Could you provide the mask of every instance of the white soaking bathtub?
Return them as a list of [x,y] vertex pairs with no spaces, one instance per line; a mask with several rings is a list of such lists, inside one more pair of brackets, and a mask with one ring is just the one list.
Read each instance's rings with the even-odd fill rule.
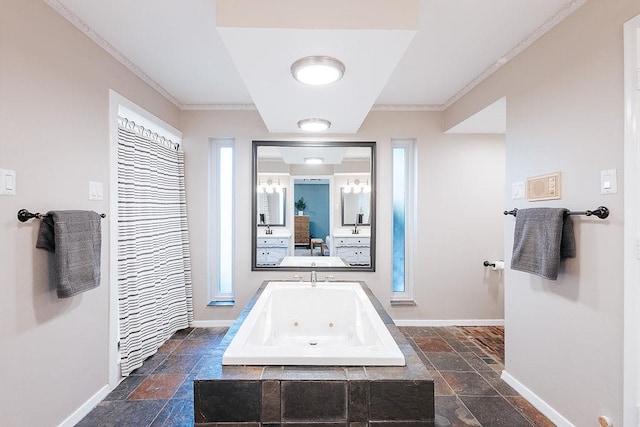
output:
[[314,287],[308,282],[269,282],[258,298],[230,343],[222,358],[222,365],[304,365],[359,366],[405,366],[404,357],[367,295],[358,282],[320,282]]

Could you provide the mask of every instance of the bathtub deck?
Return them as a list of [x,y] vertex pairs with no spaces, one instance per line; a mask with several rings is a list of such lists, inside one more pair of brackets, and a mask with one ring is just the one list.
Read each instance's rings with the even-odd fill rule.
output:
[[294,423],[344,425],[348,423],[379,423],[391,421],[409,423],[413,426],[434,426],[434,388],[433,379],[422,361],[368,288],[362,283],[364,289],[405,356],[406,366],[400,367],[283,366],[221,366],[222,355],[245,317],[266,285],[266,281],[248,304],[221,342],[216,354],[212,355],[209,365],[199,372],[194,382],[194,405],[195,425],[207,425],[211,423],[244,423],[248,426]]

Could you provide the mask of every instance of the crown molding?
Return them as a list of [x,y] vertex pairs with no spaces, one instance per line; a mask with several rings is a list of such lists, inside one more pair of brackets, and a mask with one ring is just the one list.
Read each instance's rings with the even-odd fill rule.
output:
[[[180,106],[182,110],[192,110],[196,111],[201,110],[226,111],[256,111],[257,109],[254,104],[184,104]],[[371,111],[444,111],[444,105],[431,105],[409,104],[376,104],[372,106]]]
[[254,104],[183,104],[181,107],[182,110],[203,110],[226,111],[256,111],[257,109]]
[[442,111],[445,109],[444,105],[435,105],[413,104],[374,104],[371,109],[371,111],[401,111],[405,112],[416,111]]
[[[372,106],[371,111],[444,111],[511,60],[563,20],[585,4],[589,0],[573,0],[566,4],[550,18],[493,64],[487,68],[455,94],[445,103],[440,105],[410,104],[376,104]],[[247,111],[253,111],[258,110],[254,104],[183,104],[163,87],[95,31],[79,17],[58,0],[43,0],[48,5],[134,74],[141,79],[164,97],[181,110]]]
[[45,0],[43,1],[58,13],[95,43],[128,69],[128,70],[141,79],[177,107],[182,109],[183,105],[171,94],[163,87],[141,69],[127,57],[118,50],[101,36],[93,30],[90,26],[58,0]]
[[551,17],[515,46],[511,49],[502,57],[476,77],[455,94],[443,105],[444,109],[448,108],[495,72],[512,59],[530,46],[541,37],[587,2],[589,0],[573,0],[566,4]]

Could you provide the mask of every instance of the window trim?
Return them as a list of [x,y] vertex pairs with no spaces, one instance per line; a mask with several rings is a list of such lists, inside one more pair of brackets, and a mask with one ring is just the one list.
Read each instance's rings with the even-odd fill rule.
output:
[[[405,172],[404,176],[405,182],[405,253],[404,268],[405,286],[404,291],[398,292],[393,290],[393,252],[391,252],[391,298],[392,305],[415,305],[413,296],[414,268],[414,258],[416,247],[416,239],[408,238],[406,236],[414,236],[417,229],[415,221],[416,216],[415,212],[416,202],[416,173],[417,169],[415,165],[416,159],[416,144],[414,139],[392,139],[390,159],[393,159],[393,149],[403,148],[405,152]],[[393,196],[392,194],[391,207],[391,231],[393,228]],[[391,251],[393,251],[393,230],[392,233],[392,237]],[[392,171],[391,178],[393,181],[393,160],[392,161]]]
[[[235,195],[235,181],[236,159],[235,138],[211,138],[209,148],[209,201],[208,252],[209,267],[208,272],[209,306],[226,306],[235,304],[235,234],[236,226],[235,221],[236,205],[235,198],[231,197],[231,242],[225,244],[221,240],[221,198],[220,183],[226,183],[230,185],[230,193]],[[221,291],[221,257],[223,244],[225,252],[231,256],[231,273],[231,292],[225,292]],[[232,159],[230,177],[220,177],[221,170],[218,166],[221,158],[221,151],[225,148],[231,148]]]

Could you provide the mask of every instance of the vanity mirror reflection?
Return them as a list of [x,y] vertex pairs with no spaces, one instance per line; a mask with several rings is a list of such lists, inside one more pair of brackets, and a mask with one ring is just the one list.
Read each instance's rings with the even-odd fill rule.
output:
[[286,188],[282,188],[277,184],[270,186],[266,185],[259,185],[257,189],[257,205],[258,219],[257,223],[258,227],[273,226],[286,226]]
[[370,189],[365,188],[359,189],[355,193],[351,187],[341,187],[341,201],[342,223],[343,226],[366,225],[370,225]]
[[[253,141],[253,190],[256,197],[252,198],[252,247],[252,270],[329,271],[349,270],[375,271],[375,166],[375,142],[343,141]],[[306,209],[299,209],[302,204]]]

